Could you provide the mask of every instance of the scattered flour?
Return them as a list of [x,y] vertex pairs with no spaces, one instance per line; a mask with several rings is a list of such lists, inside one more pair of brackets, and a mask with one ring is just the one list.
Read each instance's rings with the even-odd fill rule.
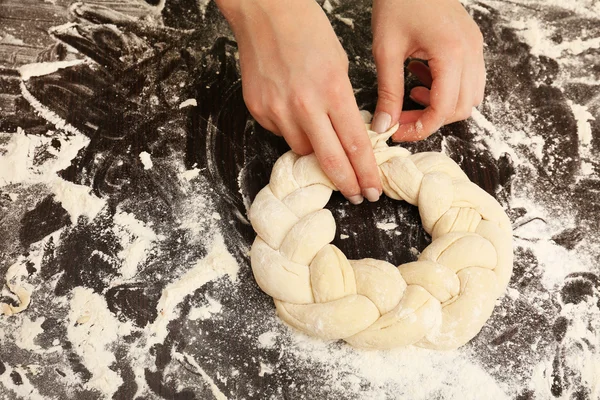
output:
[[339,14],[337,14],[336,13],[335,18],[351,28],[352,29],[354,29],[354,20],[351,18],[343,17]]
[[271,364],[267,364],[262,362],[260,362],[260,369],[258,375],[258,376],[262,377],[266,374],[273,374],[274,370],[273,366]]
[[206,14],[207,7],[211,0],[197,0],[197,3],[201,14],[203,19],[205,18]]
[[337,345],[314,339],[295,331],[290,334],[290,343],[286,343],[286,350],[299,360],[303,360],[311,365],[316,362],[327,366],[326,371],[332,389],[344,393],[359,395],[361,399],[407,398],[416,400],[438,398],[442,392],[444,399],[490,399],[501,400],[510,398],[493,378],[479,365],[458,351],[439,352],[413,347],[402,349],[383,351],[362,351],[343,345]]
[[44,118],[47,122],[54,124],[56,128],[75,135],[81,135],[81,132],[63,119],[54,112],[44,105],[30,93],[25,84],[25,82],[21,82],[20,85],[21,93],[24,99],[27,100],[34,110],[36,110],[37,114]]
[[209,386],[213,395],[216,400],[227,400],[227,398],[220,390],[213,380],[197,362],[192,356],[185,354],[178,353],[174,353],[173,355],[175,359],[181,362],[185,362],[194,368],[203,378]]
[[218,301],[207,295],[206,298],[208,305],[200,307],[195,307],[191,309],[188,318],[191,320],[206,320],[211,318],[215,314],[220,313],[222,309],[222,305]]
[[[565,351],[561,352],[564,358],[563,363],[574,374],[569,377],[573,382],[578,382],[590,390],[585,398],[594,399],[600,398],[600,353],[597,348],[597,343],[600,343],[600,310],[595,302],[589,296],[587,301],[576,304],[562,304],[561,313],[569,322],[565,337],[562,341]],[[554,356],[545,358],[534,367],[530,383],[530,387],[539,398],[556,398],[551,390],[555,378],[551,372],[555,361]],[[567,386],[560,398],[577,398],[578,394],[571,388]]]

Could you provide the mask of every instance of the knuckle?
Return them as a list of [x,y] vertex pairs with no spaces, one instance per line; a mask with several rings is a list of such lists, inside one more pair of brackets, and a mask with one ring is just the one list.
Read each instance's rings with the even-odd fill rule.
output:
[[276,101],[271,101],[267,107],[269,111],[269,113],[273,116],[280,116],[284,115],[285,111],[285,106],[282,102]]
[[482,92],[477,94],[475,98],[475,106],[480,106],[483,101],[485,96],[483,90]]
[[310,95],[304,90],[294,90],[292,95],[290,99],[290,103],[295,109],[303,111],[308,111],[312,103],[312,99]]
[[373,44],[372,52],[373,56],[377,62],[381,62],[383,63],[390,62],[399,58],[400,58],[400,53],[398,47],[399,46],[389,45],[385,42],[378,42]]
[[456,109],[454,117],[458,120],[463,120],[467,119],[471,116],[472,110],[472,106],[468,105],[461,105]]
[[344,140],[344,147],[348,155],[351,156],[357,155],[362,153],[365,148],[365,144],[364,141],[357,137],[351,137]]
[[343,164],[341,159],[339,156],[332,154],[326,155],[321,157],[320,163],[324,171],[328,172],[328,175],[334,176],[338,175],[337,171],[339,171]]
[[254,117],[254,118],[258,119],[264,116],[265,114],[262,106],[259,102],[255,101],[252,99],[244,98],[246,106],[248,110]]
[[455,36],[447,38],[446,43],[446,47],[448,52],[453,56],[461,55],[464,53],[465,49],[465,42],[463,38]]
[[345,101],[347,96],[347,92],[345,89],[345,82],[341,81],[333,81],[329,86],[327,90],[329,97],[329,101],[333,107],[337,107],[342,105]]
[[482,48],[484,44],[484,39],[483,35],[481,31],[477,26],[473,35],[473,40],[477,47]]
[[379,84],[378,87],[378,94],[379,100],[382,100],[386,102],[393,103],[397,103],[401,101],[402,99],[402,94],[400,94],[395,91],[391,88],[384,84]]
[[436,126],[438,127],[444,124],[445,122],[453,119],[456,113],[456,107],[449,105],[441,107],[436,107],[433,105],[430,106],[432,113],[432,118],[431,122],[430,122],[432,126]]
[[312,153],[312,148],[309,144],[303,143],[298,143],[291,146],[290,146],[293,151],[297,154],[302,156],[307,155]]

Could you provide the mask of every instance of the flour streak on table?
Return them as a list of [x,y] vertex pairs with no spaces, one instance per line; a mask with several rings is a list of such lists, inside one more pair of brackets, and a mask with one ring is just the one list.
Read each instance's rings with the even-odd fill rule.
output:
[[[388,352],[358,352],[343,344],[310,340],[274,319],[272,302],[255,286],[247,253],[254,237],[245,208],[267,181],[274,161],[288,149],[284,142],[255,124],[243,104],[235,41],[213,2],[191,0],[97,1],[72,6],[70,1],[7,0],[0,4],[0,242],[1,312],[0,319],[0,398],[196,398],[410,398],[414,399],[549,398],[593,399],[600,397],[600,275],[599,266],[600,176],[600,70],[600,7],[596,1],[489,0],[465,2],[485,35],[488,82],[484,104],[471,120],[446,126],[426,141],[405,145],[411,152],[442,151],[459,163],[470,179],[498,199],[509,215],[514,228],[515,268],[509,287],[486,326],[470,344],[453,353],[411,349]],[[396,265],[415,260],[431,240],[421,227],[416,207],[386,199],[357,207],[335,194],[327,205],[339,225],[334,243],[351,259],[374,257]],[[350,58],[350,73],[360,108],[373,112],[376,100],[376,76],[370,53],[370,1],[327,1],[323,5]],[[405,107],[419,107],[406,97]],[[408,75],[408,88],[418,83]]]

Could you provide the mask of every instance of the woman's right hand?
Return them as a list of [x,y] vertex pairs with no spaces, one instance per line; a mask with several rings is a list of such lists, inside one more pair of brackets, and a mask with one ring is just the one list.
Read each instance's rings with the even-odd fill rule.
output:
[[364,197],[375,202],[381,195],[381,183],[371,144],[365,129],[348,76],[348,58],[324,12],[314,0],[256,0],[252,1],[236,0],[217,0],[218,5],[233,29],[239,48],[244,100],[253,117],[266,129],[283,136],[294,152],[305,155],[314,151],[323,170],[345,197],[355,204],[362,202]]

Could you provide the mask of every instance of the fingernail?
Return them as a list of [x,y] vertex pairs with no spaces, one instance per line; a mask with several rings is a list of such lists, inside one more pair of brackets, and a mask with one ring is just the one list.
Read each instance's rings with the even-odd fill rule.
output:
[[378,133],[382,133],[386,131],[390,128],[391,122],[391,115],[385,112],[378,112],[374,117],[371,127],[372,130]]
[[356,195],[348,197],[348,199],[352,204],[357,205],[362,203],[364,199],[362,195],[358,194],[360,195]]
[[378,201],[380,197],[380,191],[374,188],[367,188],[363,190],[364,197],[366,197],[370,202],[374,202]]

